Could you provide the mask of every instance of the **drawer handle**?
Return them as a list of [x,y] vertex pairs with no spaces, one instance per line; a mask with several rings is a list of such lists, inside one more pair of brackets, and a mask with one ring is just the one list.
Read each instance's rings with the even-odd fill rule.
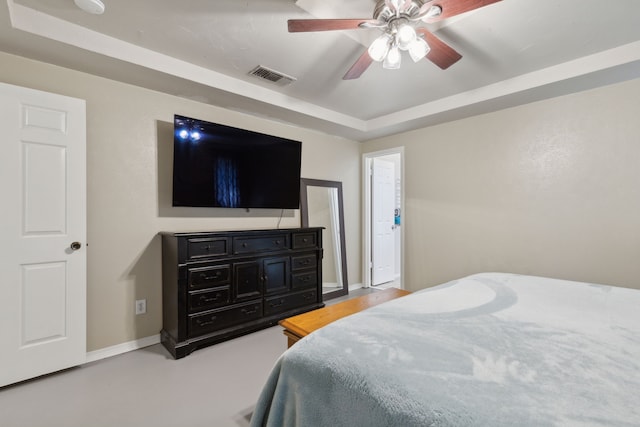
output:
[[279,240],[275,240],[272,242],[276,245],[280,245],[281,243],[281,241]]
[[199,299],[201,304],[204,304],[211,303],[219,301],[221,296],[220,294],[216,294],[216,296],[214,297],[200,296],[200,298]]
[[216,320],[217,316],[212,316],[208,319],[210,320],[197,319],[196,322],[200,328],[201,327],[212,325],[215,323],[215,318]]
[[315,295],[312,293],[310,294],[303,295],[303,299],[307,300],[311,300],[315,298]]
[[210,245],[206,245],[205,247],[204,245],[204,250],[208,252],[210,251],[211,247]]
[[308,282],[312,279],[311,278],[310,276],[305,276],[300,279],[303,282]]
[[308,238],[303,238],[303,242],[306,243],[308,242]]
[[279,307],[283,305],[284,304],[284,300],[282,299],[277,302],[278,303],[272,302],[270,302],[270,307],[273,308]]
[[245,248],[249,245],[247,243],[243,243],[242,246],[244,248]]
[[241,309],[241,312],[246,315],[249,315],[257,313],[258,310],[255,306],[253,309],[249,310],[245,308]]
[[220,278],[221,274],[223,274],[219,271],[217,271],[211,275],[207,275],[206,273],[201,273],[200,276],[201,279],[208,281],[214,280]]

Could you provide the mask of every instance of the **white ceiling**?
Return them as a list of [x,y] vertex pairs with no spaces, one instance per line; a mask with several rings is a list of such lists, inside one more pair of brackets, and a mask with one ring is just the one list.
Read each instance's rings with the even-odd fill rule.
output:
[[[378,32],[374,29],[310,33],[287,33],[287,20],[303,18],[371,18],[376,0],[103,0],[107,11],[102,15],[90,15],[78,9],[72,0],[7,0],[0,3],[0,50],[247,113],[362,141],[467,116],[625,80],[640,77],[640,0],[617,0],[603,3],[597,0],[505,0],[427,28],[463,55],[462,59],[444,72],[427,60],[414,63],[406,57],[400,70],[385,70],[376,62],[357,80],[343,81],[342,77]],[[258,64],[297,78],[295,82],[283,88],[247,75]]]

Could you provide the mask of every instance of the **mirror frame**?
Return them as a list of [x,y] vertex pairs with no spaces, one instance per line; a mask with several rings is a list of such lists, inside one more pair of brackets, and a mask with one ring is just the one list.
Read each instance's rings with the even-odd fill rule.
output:
[[340,251],[342,278],[343,288],[338,290],[325,293],[322,294],[323,301],[348,294],[349,290],[347,270],[347,266],[345,240],[345,232],[344,219],[343,204],[342,183],[338,181],[333,181],[313,179],[301,178],[300,195],[301,206],[300,211],[302,228],[309,227],[308,196],[308,187],[318,187],[333,188],[337,189],[339,211],[338,216],[340,231]]

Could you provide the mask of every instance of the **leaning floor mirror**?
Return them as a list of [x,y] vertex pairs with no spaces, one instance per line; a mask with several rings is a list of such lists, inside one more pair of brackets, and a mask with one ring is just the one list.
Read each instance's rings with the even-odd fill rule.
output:
[[303,227],[324,227],[323,234],[323,250],[324,254],[322,272],[323,281],[322,285],[324,301],[329,299],[348,294],[347,270],[344,225],[342,182],[301,178],[301,222]]

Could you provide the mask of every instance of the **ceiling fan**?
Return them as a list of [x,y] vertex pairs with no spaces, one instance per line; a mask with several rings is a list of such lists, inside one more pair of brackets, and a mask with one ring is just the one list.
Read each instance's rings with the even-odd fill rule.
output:
[[357,60],[343,77],[344,80],[357,79],[374,61],[383,62],[383,68],[395,69],[400,67],[401,59],[401,51],[408,51],[412,59],[416,62],[425,57],[442,69],[446,69],[461,59],[461,55],[425,28],[418,26],[422,23],[433,23],[501,1],[501,0],[378,0],[373,13],[373,19],[294,19],[288,21],[288,32],[305,32],[343,30],[363,28],[376,28],[383,32]]

